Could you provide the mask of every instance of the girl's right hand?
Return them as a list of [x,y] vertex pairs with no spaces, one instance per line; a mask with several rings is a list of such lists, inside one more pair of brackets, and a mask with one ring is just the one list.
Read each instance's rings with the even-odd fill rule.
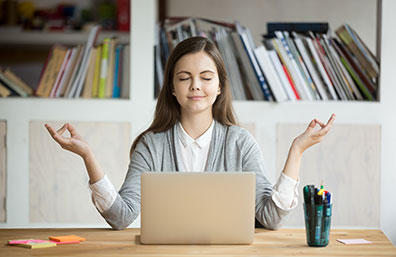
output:
[[[84,158],[89,154],[91,150],[89,145],[88,144],[77,132],[73,126],[68,123],[65,123],[59,130],[55,131],[50,125],[46,124],[45,125],[45,126],[55,141],[64,149],[72,152]],[[62,135],[66,130],[67,129],[70,133],[71,137],[67,138]]]

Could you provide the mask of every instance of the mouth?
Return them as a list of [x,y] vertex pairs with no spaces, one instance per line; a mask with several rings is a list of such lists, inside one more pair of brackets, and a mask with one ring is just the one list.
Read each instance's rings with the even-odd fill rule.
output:
[[188,97],[190,100],[197,101],[202,99],[203,98],[205,97],[203,96],[192,96]]

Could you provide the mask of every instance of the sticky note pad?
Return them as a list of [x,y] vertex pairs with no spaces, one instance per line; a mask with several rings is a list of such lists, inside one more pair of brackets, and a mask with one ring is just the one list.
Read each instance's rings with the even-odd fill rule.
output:
[[79,241],[62,241],[62,242],[50,240],[50,242],[56,243],[57,245],[60,244],[78,244],[81,242]]
[[373,242],[363,239],[337,239],[337,241],[342,243],[345,244],[370,244]]
[[79,241],[79,242],[87,240],[85,238],[74,235],[66,235],[68,236],[63,236],[49,237],[49,239],[57,242],[68,242]]
[[8,244],[17,246],[22,247],[35,249],[33,248],[40,248],[53,247],[57,245],[56,243],[45,240],[33,239],[21,239],[17,240],[8,240]]

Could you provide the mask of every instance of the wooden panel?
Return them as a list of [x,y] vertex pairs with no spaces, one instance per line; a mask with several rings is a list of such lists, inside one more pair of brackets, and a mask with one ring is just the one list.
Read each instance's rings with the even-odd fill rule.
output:
[[[340,125],[336,124],[324,140],[305,152],[301,163],[299,193],[299,204],[289,217],[286,226],[303,226],[304,222],[302,205],[303,201],[302,186],[309,184],[319,185],[324,179],[324,185],[333,195],[333,209],[332,226],[379,227],[380,223],[380,167],[381,129],[379,125]],[[277,153],[277,165],[279,172],[283,167],[290,144],[294,138],[305,130],[306,125],[294,124],[278,124],[277,129],[278,146]]]
[[6,122],[4,121],[0,121],[0,222],[6,222],[6,188],[7,190],[6,183]]
[[[30,184],[30,223],[73,223],[96,224],[106,224],[92,203],[88,183],[89,179],[82,159],[78,156],[61,148],[52,138],[44,127],[45,122],[39,121],[32,121],[29,128]],[[76,129],[80,134],[91,146],[103,170],[107,174],[118,191],[125,177],[129,162],[129,149],[131,144],[129,123],[81,122],[72,122]],[[50,125],[57,129],[64,123],[61,122],[49,122]]]

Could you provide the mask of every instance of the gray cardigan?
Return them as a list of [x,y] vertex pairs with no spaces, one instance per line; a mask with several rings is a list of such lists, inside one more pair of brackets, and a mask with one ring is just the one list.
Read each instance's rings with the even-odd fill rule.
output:
[[[235,126],[224,126],[215,120],[205,171],[211,172],[224,171],[252,171],[256,172],[256,203],[255,210],[256,220],[262,224],[265,228],[272,229],[278,229],[289,212],[281,209],[273,202],[272,197],[273,187],[264,175],[265,171],[263,156],[257,143],[251,134],[245,129]],[[140,178],[142,172],[151,171],[179,171],[181,161],[179,157],[181,152],[178,134],[178,127],[176,124],[174,127],[164,132],[156,133],[150,132],[145,134],[137,145],[131,159],[125,180],[114,202],[110,208],[101,214],[112,228],[119,230],[123,229],[130,225],[137,217],[140,212]]]

